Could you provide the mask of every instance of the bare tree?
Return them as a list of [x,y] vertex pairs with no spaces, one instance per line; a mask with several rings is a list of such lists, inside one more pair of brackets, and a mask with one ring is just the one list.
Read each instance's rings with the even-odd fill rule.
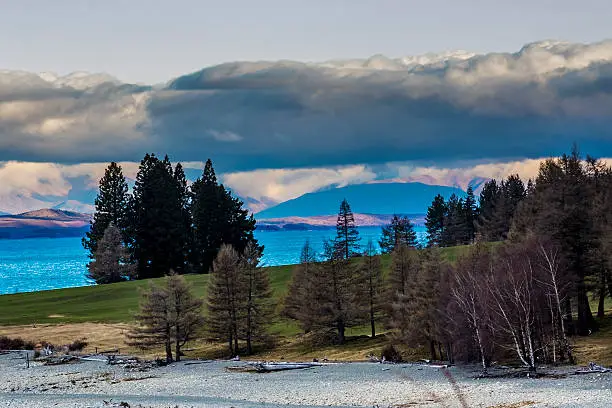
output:
[[234,248],[228,245],[222,245],[214,261],[209,282],[207,303],[208,317],[207,332],[210,339],[227,341],[231,356],[237,355],[239,348],[239,323],[244,306],[243,288],[240,279],[240,257]]
[[129,254],[123,243],[123,238],[120,230],[111,222],[104,232],[103,236],[98,243],[91,262],[87,265],[88,271],[87,277],[99,284],[103,284],[114,283],[134,278],[136,270],[134,265],[130,263]]
[[189,341],[194,339],[200,332],[204,325],[203,308],[203,301],[193,295],[184,277],[176,274],[172,274],[166,278],[166,289],[168,297],[168,304],[170,308],[170,312],[172,331],[175,347],[175,355],[176,361],[180,361],[182,355],[181,348]]
[[150,282],[149,288],[142,293],[141,298],[140,310],[135,316],[136,324],[127,334],[128,339],[127,344],[144,350],[148,350],[163,346],[166,354],[166,361],[169,363],[173,361],[172,346],[172,325],[170,312],[168,291]]
[[363,281],[366,286],[366,292],[368,303],[371,331],[371,336],[373,339],[376,335],[376,316],[381,311],[382,307],[383,284],[382,269],[380,258],[377,254],[371,239],[367,245],[364,255],[361,267],[361,270],[363,274]]
[[260,247],[250,242],[246,247],[241,260],[241,274],[240,278],[244,280],[246,301],[245,308],[244,336],[247,344],[247,354],[253,354],[253,342],[258,340],[263,341],[267,340],[269,337],[267,330],[273,320],[273,316],[274,308],[272,302],[272,292],[270,287],[268,270],[259,266],[261,251]]
[[309,242],[307,240],[302,249],[300,260],[299,264],[293,267],[293,274],[289,289],[284,301],[283,315],[298,321],[305,333],[310,332],[314,327],[318,314],[318,303],[316,290],[314,290],[320,266],[316,263],[317,256]]
[[455,271],[453,286],[450,288],[453,301],[458,309],[463,315],[470,329],[475,342],[478,348],[480,360],[484,373],[488,372],[487,371],[489,355],[486,348],[486,337],[487,331],[490,326],[490,321],[488,300],[486,294],[486,285],[484,279],[486,272],[490,267],[490,261],[487,249],[478,244],[470,252],[469,254],[459,261]]
[[202,301],[194,296],[191,292],[188,285],[182,276],[172,274],[165,278],[164,286],[150,285],[149,289],[142,294],[142,299],[139,313],[135,317],[137,325],[132,328],[128,334],[128,344],[143,349],[152,349],[164,345],[167,362],[173,362],[172,346],[175,345],[174,356],[180,362],[181,354],[181,347],[197,336],[204,323],[202,312]]

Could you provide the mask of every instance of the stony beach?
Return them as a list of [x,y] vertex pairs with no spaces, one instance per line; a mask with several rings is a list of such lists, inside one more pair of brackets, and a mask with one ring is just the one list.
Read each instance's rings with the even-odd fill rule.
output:
[[264,407],[406,407],[414,406],[435,407],[612,407],[612,374],[567,375],[563,378],[497,378],[475,379],[476,372],[467,368],[452,367],[447,369],[413,364],[342,363],[325,365],[308,369],[263,374],[231,372],[225,368],[244,363],[186,361],[144,371],[130,370],[120,365],[109,365],[101,361],[86,361],[55,366],[44,366],[34,361],[27,369],[23,354],[13,353],[0,356],[0,407],[22,407],[26,408],[53,407],[209,407],[229,408]]

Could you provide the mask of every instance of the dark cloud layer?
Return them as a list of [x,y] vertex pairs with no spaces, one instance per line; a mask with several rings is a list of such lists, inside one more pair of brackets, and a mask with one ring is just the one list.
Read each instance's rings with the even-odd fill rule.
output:
[[306,64],[291,62],[229,63],[184,76],[159,89],[106,82],[87,87],[58,86],[35,75],[20,74],[19,81],[7,77],[11,73],[0,73],[0,160],[66,162],[138,160],[145,151],[167,152],[178,160],[200,160],[212,156],[223,170],[239,170],[402,161],[444,164],[460,160],[501,159],[548,156],[566,150],[575,141],[595,155],[611,156],[612,148],[612,41],[589,45],[542,43],[532,44],[513,54],[489,54],[466,59],[435,60],[426,65],[412,65],[379,57],[375,60]]

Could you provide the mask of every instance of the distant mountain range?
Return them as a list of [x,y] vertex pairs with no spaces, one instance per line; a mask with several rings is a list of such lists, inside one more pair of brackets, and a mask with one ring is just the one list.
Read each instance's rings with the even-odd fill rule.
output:
[[381,183],[350,185],[345,187],[328,189],[303,195],[297,198],[290,200],[256,213],[255,217],[257,221],[291,217],[310,217],[337,214],[341,201],[346,198],[351,206],[354,213],[367,214],[425,214],[434,197],[439,194],[447,198],[454,194],[464,197],[466,193],[459,188],[416,183]]
[[46,238],[67,237],[79,237],[84,235],[89,229],[90,215],[69,211],[53,209],[44,209],[15,215],[0,215],[0,239]]
[[[337,215],[328,215],[326,216],[298,217],[291,217],[271,219],[264,219],[257,222],[257,230],[275,231],[326,229],[336,227]],[[356,225],[361,227],[372,226],[381,226],[389,224],[394,215],[366,214],[354,213]],[[414,224],[420,225],[424,225],[424,216],[418,214],[410,215],[408,216]]]

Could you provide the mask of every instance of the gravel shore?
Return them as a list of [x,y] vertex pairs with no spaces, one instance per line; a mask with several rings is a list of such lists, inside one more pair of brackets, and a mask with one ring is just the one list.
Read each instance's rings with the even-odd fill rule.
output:
[[413,406],[446,407],[612,407],[612,374],[569,375],[565,378],[553,379],[508,378],[500,379],[474,379],[474,372],[464,368],[453,367],[444,369],[409,364],[385,365],[370,363],[333,364],[307,369],[264,374],[230,372],[224,368],[237,364],[228,362],[213,362],[203,363],[183,362],[142,372],[131,372],[120,366],[110,366],[103,362],[88,361],[58,366],[44,366],[34,363],[27,369],[22,355],[14,353],[0,356],[0,407],[96,407],[118,407],[122,401],[133,407],[216,407],[220,408],[273,407],[405,407]]

